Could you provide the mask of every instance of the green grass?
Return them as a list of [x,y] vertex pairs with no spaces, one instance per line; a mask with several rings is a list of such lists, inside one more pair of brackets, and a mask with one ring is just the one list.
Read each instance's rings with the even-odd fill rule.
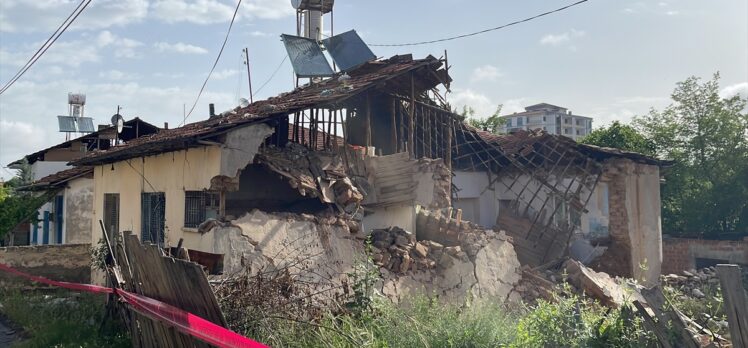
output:
[[2,306],[2,313],[14,323],[21,326],[25,330],[26,338],[15,346],[20,347],[130,347],[130,340],[128,334],[120,327],[115,324],[109,325],[102,329],[101,324],[104,318],[105,309],[104,305],[105,297],[100,295],[84,294],[78,294],[67,291],[61,291],[44,294],[38,292],[0,291],[0,302]]
[[627,309],[610,310],[587,299],[573,295],[559,299],[556,303],[542,302],[532,307],[522,307],[509,310],[500,305],[489,303],[473,303],[467,306],[444,305],[424,298],[416,298],[409,306],[398,307],[382,299],[374,300],[374,310],[363,313],[338,315],[328,314],[320,321],[314,324],[294,322],[276,318],[264,323],[264,329],[245,333],[254,339],[274,347],[474,347],[641,347],[654,346],[653,337],[644,331],[639,320]]

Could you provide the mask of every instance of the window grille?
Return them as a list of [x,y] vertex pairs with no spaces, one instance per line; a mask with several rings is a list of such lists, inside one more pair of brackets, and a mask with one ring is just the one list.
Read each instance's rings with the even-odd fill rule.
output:
[[163,192],[145,192],[141,194],[141,210],[142,232],[142,238],[143,242],[151,242],[162,246],[164,242],[165,218],[165,196]]
[[110,240],[114,244],[117,238],[113,238],[118,235],[119,231],[119,193],[105,193],[104,195],[103,222]]
[[219,214],[220,204],[220,197],[218,192],[210,191],[185,191],[185,215],[184,226],[190,228],[196,228],[207,219],[212,218],[217,218]]

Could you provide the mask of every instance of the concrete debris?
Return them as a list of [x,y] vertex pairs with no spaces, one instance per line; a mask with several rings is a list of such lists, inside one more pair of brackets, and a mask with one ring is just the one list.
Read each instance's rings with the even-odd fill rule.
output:
[[351,179],[347,177],[345,166],[341,157],[335,153],[322,151],[312,151],[301,145],[290,142],[283,148],[272,146],[263,147],[255,158],[255,162],[263,165],[288,180],[290,186],[298,190],[302,196],[317,197],[323,202],[336,204],[343,207],[353,204],[357,204],[363,200],[364,196]]
[[[380,269],[383,278],[382,293],[397,302],[419,295],[433,296],[443,302],[462,303],[472,298],[482,298],[502,302],[508,299],[516,299],[517,294],[511,295],[515,286],[520,280],[520,266],[512,245],[504,234],[478,228],[471,224],[459,224],[466,229],[452,229],[453,239],[446,239],[447,245],[431,240],[423,240],[423,235],[435,235],[419,229],[418,239],[410,232],[397,227],[371,231],[373,259]],[[447,223],[445,229],[451,224]]]

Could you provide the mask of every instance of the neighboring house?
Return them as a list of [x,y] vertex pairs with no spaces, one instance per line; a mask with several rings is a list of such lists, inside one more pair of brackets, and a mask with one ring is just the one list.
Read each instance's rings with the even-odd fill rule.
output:
[[520,130],[532,130],[541,129],[551,134],[563,135],[573,139],[578,140],[589,134],[592,130],[592,118],[573,114],[565,108],[545,103],[542,103],[526,107],[524,112],[501,116],[505,122],[499,126],[498,132],[502,134],[511,133]]
[[91,167],[73,167],[42,178],[23,188],[24,190],[38,192],[51,198],[40,211],[39,224],[31,224],[30,244],[85,244],[90,242],[90,236],[93,207],[93,176]]
[[[521,263],[538,266],[563,256],[568,244],[570,256],[587,264],[597,264],[596,269],[652,282],[658,279],[662,257],[662,246],[660,220],[660,168],[671,163],[635,153],[577,143],[568,139],[540,132],[518,131],[509,135],[495,135],[481,131],[481,136],[487,141],[503,148],[506,154],[517,152],[520,161],[530,160],[525,170],[504,170],[497,173],[484,170],[456,170],[453,182],[458,191],[454,206],[463,210],[463,217],[489,228],[496,227],[514,238],[514,245]],[[521,152],[532,147],[533,153]],[[646,268],[641,267],[645,259],[648,264]],[[567,199],[574,194],[573,200]]]
[[[501,228],[515,238],[515,246],[523,264],[538,265],[567,254],[620,275],[634,276],[649,283],[654,278],[634,265],[644,265],[658,272],[662,258],[659,224],[659,165],[667,164],[642,155],[578,144],[568,137],[539,132],[518,131],[501,137],[470,127],[439,98],[437,87],[451,83],[442,60],[432,57],[414,60],[410,55],[369,62],[347,72],[349,80],[337,75],[228,112],[86,155],[71,164],[93,167],[94,194],[91,244],[102,238],[101,221],[112,237],[129,230],[144,241],[166,246],[180,245],[193,251],[223,255],[224,272],[237,272],[251,265],[254,270],[278,261],[276,255],[306,255],[321,267],[329,264],[337,274],[345,274],[353,256],[346,250],[373,230],[396,226],[413,233],[417,239],[436,240],[448,247],[463,244],[459,231],[472,228],[466,219]],[[402,273],[410,268],[405,258],[398,266]]]
[[137,138],[159,132],[159,128],[136,117],[124,123],[123,131],[118,134],[114,126],[104,126],[99,130],[30,154],[7,165],[13,169],[21,169],[27,162],[31,171],[33,180],[32,184],[21,189],[38,191],[50,196],[50,200],[39,208],[38,224],[31,224],[28,230],[30,244],[61,244],[75,242],[79,243],[82,238],[88,241],[88,232],[91,226],[81,222],[67,224],[68,216],[76,220],[80,218],[69,215],[81,211],[78,209],[72,210],[69,214],[65,204],[79,201],[78,197],[66,196],[70,194],[77,195],[90,196],[93,184],[89,169],[83,174],[81,168],[73,168],[68,162],[78,159],[91,152],[108,149],[116,143],[125,143]]

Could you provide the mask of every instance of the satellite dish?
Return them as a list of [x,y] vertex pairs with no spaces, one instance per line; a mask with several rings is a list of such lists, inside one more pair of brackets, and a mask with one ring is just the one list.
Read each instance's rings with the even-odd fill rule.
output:
[[250,105],[249,101],[245,98],[241,98],[240,97],[239,102],[240,107],[244,108],[249,106]]
[[120,133],[121,133],[124,127],[124,119],[120,114],[116,114],[112,116],[111,121],[112,125],[116,127],[118,135]]

